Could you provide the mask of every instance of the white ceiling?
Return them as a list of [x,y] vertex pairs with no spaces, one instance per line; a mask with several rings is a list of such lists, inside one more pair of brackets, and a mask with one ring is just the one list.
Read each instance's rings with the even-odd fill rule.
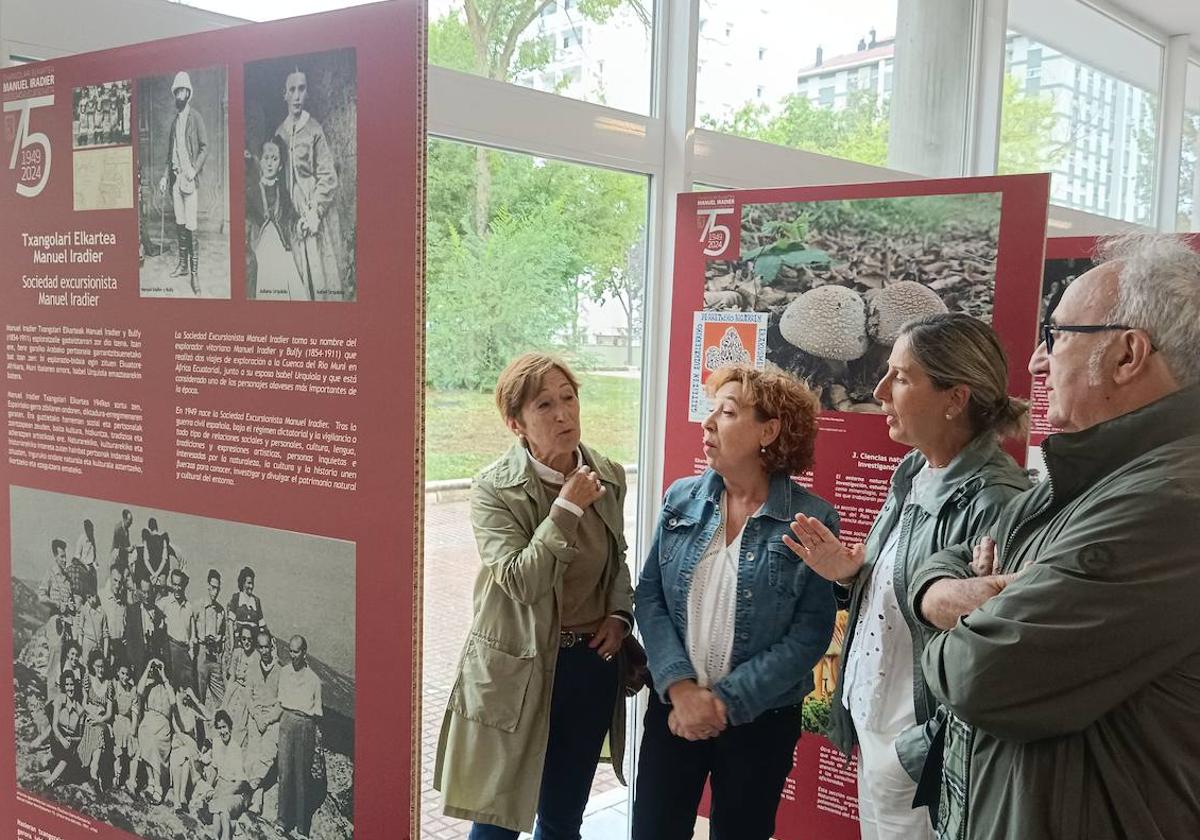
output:
[[1109,0],[1108,3],[1096,3],[1100,6],[1108,5],[1126,11],[1130,14],[1140,18],[1166,35],[1189,34],[1193,51],[1200,52],[1200,0]]

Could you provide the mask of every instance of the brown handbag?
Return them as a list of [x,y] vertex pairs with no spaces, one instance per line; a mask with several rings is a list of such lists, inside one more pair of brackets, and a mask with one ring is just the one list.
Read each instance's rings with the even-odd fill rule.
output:
[[637,638],[631,634],[624,638],[618,654],[618,670],[621,686],[626,696],[631,697],[639,693],[646,684],[649,675],[647,654]]

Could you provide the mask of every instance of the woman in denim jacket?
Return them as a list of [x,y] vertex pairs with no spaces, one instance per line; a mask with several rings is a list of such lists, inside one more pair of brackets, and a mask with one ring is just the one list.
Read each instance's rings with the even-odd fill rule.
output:
[[667,491],[654,541],[636,589],[634,609],[643,633],[653,682],[640,757],[633,822],[633,840],[690,839],[704,783],[712,782],[712,836],[721,840],[768,840],[801,727],[800,703],[813,687],[813,669],[830,643],[835,613],[833,586],[806,568],[781,541],[796,513],[814,516],[836,533],[839,519],[831,505],[791,480],[812,464],[819,404],[803,384],[783,375],[739,366],[719,369],[707,382],[715,406],[703,425],[703,449],[709,468],[703,475],[676,481]]
[[1007,396],[1008,373],[1005,353],[991,328],[963,313],[934,315],[905,325],[892,349],[886,374],[876,388],[892,440],[914,447],[894,471],[888,497],[864,544],[845,546],[820,521],[799,517],[789,543],[812,570],[845,586],[851,606],[837,689],[831,705],[832,738],[847,755],[858,745],[859,822],[862,840],[933,840],[933,827],[927,807],[912,808],[924,761],[944,718],[923,678],[919,658],[933,631],[913,616],[908,595],[910,584],[935,553],[954,544],[974,544],[991,525],[1007,501],[1030,486],[1026,475],[999,446],[999,435],[1018,428],[1026,405]]

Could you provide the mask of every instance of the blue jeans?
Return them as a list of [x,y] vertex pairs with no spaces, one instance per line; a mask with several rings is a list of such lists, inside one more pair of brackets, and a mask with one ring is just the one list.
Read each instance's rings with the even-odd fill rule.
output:
[[[551,703],[549,737],[539,796],[535,840],[580,840],[580,827],[602,746],[611,723],[617,696],[616,660],[606,662],[584,642],[569,648],[559,649]],[[519,832],[488,824],[474,823],[468,840],[517,840]]]

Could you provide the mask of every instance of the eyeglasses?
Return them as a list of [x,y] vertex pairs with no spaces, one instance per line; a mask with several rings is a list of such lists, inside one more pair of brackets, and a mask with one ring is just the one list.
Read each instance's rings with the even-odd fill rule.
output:
[[[1052,355],[1054,343],[1054,333],[1059,332],[1092,333],[1139,329],[1131,326],[1119,324],[1085,325],[1067,325],[1044,322],[1041,326],[1041,338],[1046,347],[1047,355]],[[1151,347],[1152,352],[1157,349],[1152,342]]]

